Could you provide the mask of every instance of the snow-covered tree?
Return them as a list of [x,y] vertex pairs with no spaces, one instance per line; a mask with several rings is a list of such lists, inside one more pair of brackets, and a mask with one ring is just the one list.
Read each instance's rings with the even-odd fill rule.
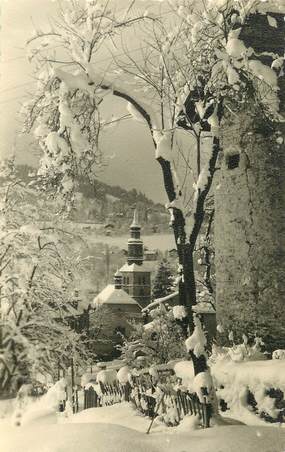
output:
[[167,261],[162,261],[158,266],[154,279],[152,290],[152,298],[155,299],[164,297],[173,292],[174,277],[169,264]]
[[35,377],[37,373],[46,374],[56,377],[59,365],[63,368],[69,367],[71,358],[78,364],[82,363],[82,359],[87,357],[87,339],[82,329],[72,328],[79,316],[77,310],[72,306],[75,274],[81,271],[81,263],[68,246],[70,239],[63,231],[60,233],[51,227],[46,229],[36,225],[40,215],[37,193],[14,176],[14,165],[11,161],[1,167],[1,213],[0,240],[0,389],[5,392],[13,389],[19,376]]
[[[111,43],[121,27],[126,27],[140,20],[148,20],[147,16],[135,17],[127,9],[115,15],[109,2],[90,0],[81,1],[76,0],[62,2],[58,15],[48,30],[36,30],[28,42],[29,59],[34,63],[37,80],[37,86],[32,101],[28,101],[23,108],[24,116],[24,130],[28,132],[32,130],[43,152],[38,175],[41,180],[41,186],[52,195],[59,194],[65,208],[69,208],[74,199],[74,189],[79,179],[86,178],[93,184],[97,170],[107,160],[102,157],[99,141],[99,132],[109,125],[117,121],[116,119],[102,120],[98,107],[105,95],[104,75],[96,67],[96,57],[107,38]],[[69,68],[70,72],[65,71]]]

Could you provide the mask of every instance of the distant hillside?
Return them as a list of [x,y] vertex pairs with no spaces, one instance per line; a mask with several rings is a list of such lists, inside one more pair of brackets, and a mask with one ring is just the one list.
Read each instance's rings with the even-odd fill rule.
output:
[[127,190],[119,186],[113,186],[97,180],[93,185],[84,181],[79,183],[79,191],[87,198],[94,198],[94,196],[99,199],[104,196],[109,195],[121,200],[123,200],[128,203],[134,204],[140,202],[146,204],[151,207],[155,207],[156,209],[165,210],[165,208],[162,204],[156,203],[148,198],[141,192],[135,189]]
[[[70,215],[70,220],[77,222],[101,223],[105,226],[108,224],[115,225],[117,232],[125,232],[129,226],[133,213],[135,207],[139,213],[140,223],[143,225],[146,232],[152,232],[168,230],[168,214],[164,206],[149,199],[141,192],[135,189],[127,190],[119,186],[112,186],[97,180],[93,184],[80,180],[75,205]],[[27,165],[17,165],[17,176],[25,182],[29,182],[35,170]]]

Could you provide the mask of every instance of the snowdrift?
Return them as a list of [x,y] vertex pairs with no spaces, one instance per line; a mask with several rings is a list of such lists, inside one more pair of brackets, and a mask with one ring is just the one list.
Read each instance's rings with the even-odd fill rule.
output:
[[3,431],[0,426],[0,450],[7,452],[79,452],[135,452],[183,452],[187,451],[204,452],[241,452],[279,452],[285,449],[285,430],[272,427],[252,427],[240,426],[222,427],[185,433],[156,433],[148,435],[126,427],[109,424],[89,423],[87,424],[64,424],[41,426],[34,428],[7,428]]

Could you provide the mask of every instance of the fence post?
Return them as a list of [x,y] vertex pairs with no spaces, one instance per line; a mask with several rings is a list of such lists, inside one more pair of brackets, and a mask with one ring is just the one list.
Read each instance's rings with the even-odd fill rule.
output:
[[164,392],[156,408],[156,410],[154,410],[153,416],[151,420],[151,422],[146,433],[149,434],[153,423],[156,416],[158,412],[158,410],[164,398],[165,394]]
[[203,420],[203,427],[205,428],[209,428],[210,426],[210,419],[212,411],[212,407],[210,403],[208,401],[208,392],[206,387],[202,387],[201,389],[204,397],[203,398],[204,403],[202,404],[203,414],[204,419]]
[[74,386],[75,383],[74,378],[74,365],[73,358],[71,358],[71,392],[72,390],[71,394],[72,410],[74,415],[75,411],[75,403]]
[[176,402],[179,418],[181,421],[182,419],[182,407],[181,398],[181,394],[180,390],[177,391]]
[[205,407],[205,423],[204,428],[209,428],[210,426],[210,421],[212,412],[212,408],[211,404],[210,404],[206,402],[206,398],[204,398],[205,400],[205,402],[203,406]]
[[76,387],[75,394],[75,412],[77,413],[79,411],[79,407],[78,394],[78,390]]
[[192,395],[187,392],[186,395],[187,412],[186,414],[188,414],[190,410],[190,412],[192,416],[194,411],[194,414],[196,414],[194,409],[193,402],[191,396]]

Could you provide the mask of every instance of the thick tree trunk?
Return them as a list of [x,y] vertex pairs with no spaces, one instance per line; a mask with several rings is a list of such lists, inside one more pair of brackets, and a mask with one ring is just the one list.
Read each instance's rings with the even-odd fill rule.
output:
[[[179,262],[183,269],[183,276],[179,283],[179,304],[185,306],[187,313],[187,317],[181,323],[185,339],[187,338],[190,331],[192,333],[194,329],[193,306],[196,305],[196,284],[194,270],[194,259],[193,259],[195,243],[191,246],[187,239],[185,228],[185,220],[183,214],[179,209],[173,208],[173,215],[174,219],[172,225],[178,254]],[[170,168],[170,163],[161,158],[157,159],[161,166],[163,174],[165,189],[170,203],[177,198],[176,197],[172,176]],[[196,357],[195,353],[189,352],[190,356],[192,360],[194,369],[194,374],[196,375],[207,370],[207,365],[205,356]],[[201,228],[202,221],[200,225]]]

